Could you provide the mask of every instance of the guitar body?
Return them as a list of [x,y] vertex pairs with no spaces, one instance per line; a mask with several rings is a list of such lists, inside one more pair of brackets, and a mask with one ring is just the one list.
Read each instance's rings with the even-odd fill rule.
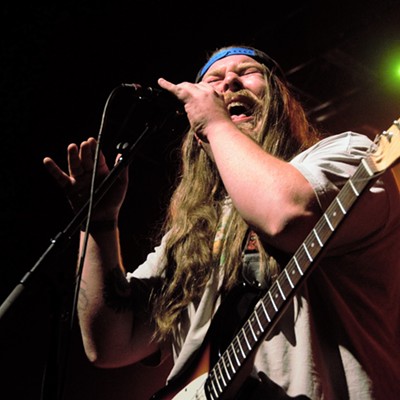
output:
[[208,376],[209,352],[209,348],[207,345],[206,348],[201,352],[200,357],[196,357],[196,364],[195,368],[167,385],[151,397],[151,400],[186,400],[193,399],[206,400],[207,398],[204,384]]
[[173,400],[186,400],[190,399],[207,400],[204,384],[207,378],[208,374],[206,373],[199,376],[192,381],[175,395],[174,394]]
[[[260,291],[243,284],[236,287],[225,298],[213,319],[205,340],[193,359],[189,363],[188,367],[175,379],[151,397],[151,400],[188,400],[193,399],[200,400],[213,399],[213,397],[209,394],[205,384],[210,370],[216,364],[243,322],[246,318],[260,296]],[[221,399],[229,400],[234,398],[248,375],[247,369],[251,370],[251,364],[246,370],[244,364],[240,374],[235,377],[235,381]]]

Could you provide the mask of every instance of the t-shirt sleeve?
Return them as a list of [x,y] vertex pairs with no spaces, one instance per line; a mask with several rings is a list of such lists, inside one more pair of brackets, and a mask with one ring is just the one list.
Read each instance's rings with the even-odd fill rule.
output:
[[[344,132],[324,139],[292,160],[292,164],[302,173],[311,184],[316,194],[321,209],[325,211],[335,198],[344,185],[355,173],[363,158],[369,156],[370,150],[373,146],[373,141],[364,135],[352,132]],[[374,182],[373,185],[363,192],[363,196],[347,215],[340,229],[333,239],[330,247],[331,255],[333,250],[341,254],[345,253],[351,250],[360,249],[383,237],[390,231],[390,227],[397,223],[400,207],[398,189],[394,184],[391,172],[381,174]]]
[[320,206],[322,210],[326,209],[346,182],[354,173],[362,160],[367,154],[373,142],[367,136],[350,131],[325,138],[304,152],[295,157],[290,163],[296,167],[311,184],[316,194]]
[[146,260],[141,264],[132,272],[127,272],[126,276],[129,282],[132,278],[143,279],[148,279],[161,277],[165,264],[165,248],[166,236],[164,236],[161,241],[159,245],[155,247],[153,251],[147,255]]

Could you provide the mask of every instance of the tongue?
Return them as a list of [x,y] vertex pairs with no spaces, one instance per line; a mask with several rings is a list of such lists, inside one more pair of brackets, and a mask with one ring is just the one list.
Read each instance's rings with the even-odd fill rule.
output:
[[237,121],[241,120],[245,118],[249,118],[244,114],[239,114],[241,115],[232,115],[231,117],[232,121]]

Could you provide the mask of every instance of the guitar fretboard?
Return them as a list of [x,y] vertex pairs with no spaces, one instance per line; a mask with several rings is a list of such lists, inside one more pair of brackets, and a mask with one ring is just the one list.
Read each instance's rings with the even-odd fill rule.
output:
[[376,174],[365,159],[360,164],[353,176],[348,180],[334,200],[301,245],[265,295],[259,301],[248,319],[243,325],[227,348],[211,370],[205,384],[205,388],[209,399],[214,400],[219,399],[234,379],[237,373],[264,338],[266,338],[281,316],[285,308],[304,279],[311,271],[319,254],[357,199],[371,180]]

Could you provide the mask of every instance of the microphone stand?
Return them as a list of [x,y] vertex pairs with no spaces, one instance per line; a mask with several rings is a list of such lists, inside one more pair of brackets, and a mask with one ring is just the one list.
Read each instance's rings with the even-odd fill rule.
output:
[[[64,251],[70,243],[74,235],[79,231],[82,224],[86,222],[90,203],[88,200],[75,215],[68,225],[53,238],[51,239],[51,243],[34,265],[22,278],[9,295],[0,306],[0,320],[22,294],[27,287],[31,282],[35,274],[39,272],[47,258],[56,251]],[[123,169],[127,167],[132,161],[137,147],[144,137],[154,133],[161,129],[170,118],[171,114],[164,115],[161,119],[152,112],[148,118],[152,120],[152,123],[146,122],[142,131],[132,145],[127,142],[117,144],[117,149],[122,155],[109,173],[94,191],[92,204],[94,208],[114,183]],[[42,396],[41,400],[50,400],[61,399],[63,392],[63,382],[59,382],[62,376],[59,372],[60,360],[63,361],[58,353],[60,344],[60,335],[54,334],[50,341],[53,350],[50,354],[50,359],[45,368],[44,378],[42,384]],[[70,316],[71,320],[69,325],[72,327],[73,321],[72,320],[74,313],[72,312]],[[179,112],[175,109],[174,114],[179,116]],[[65,372],[65,368],[63,368],[62,374]]]

